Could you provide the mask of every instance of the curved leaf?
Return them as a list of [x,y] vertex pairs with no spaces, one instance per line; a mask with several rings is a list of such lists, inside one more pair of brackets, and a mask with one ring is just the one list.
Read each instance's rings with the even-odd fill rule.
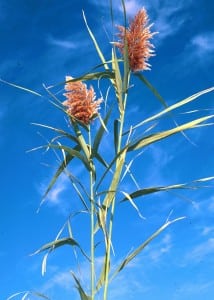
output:
[[164,131],[154,134],[141,138],[135,142],[131,144],[128,148],[128,151],[131,151],[139,149],[148,145],[166,138],[170,136],[188,129],[194,128],[199,124],[209,119],[214,117],[214,115],[210,115],[210,116],[203,117],[186,123],[182,125],[176,127],[172,129]]
[[113,274],[111,278],[111,280],[121,271],[123,270],[125,266],[131,262],[141,251],[154,239],[164,230],[170,225],[175,222],[176,222],[185,218],[186,217],[182,217],[175,219],[171,221],[168,221],[156,231],[144,242],[127,256],[118,267],[114,273]]
[[67,245],[74,246],[78,247],[84,256],[89,260],[90,260],[83,250],[80,246],[78,242],[72,238],[70,237],[66,238],[57,239],[51,242],[44,245],[39,249],[32,254],[31,255],[39,254],[40,253],[46,251],[52,251],[62,246]]
[[[167,108],[156,114],[148,118],[143,121],[132,127],[132,131],[133,130],[151,121],[155,120],[159,118],[165,114],[174,110],[189,103],[189,102],[193,101],[203,95],[210,92],[214,91],[214,87],[213,87],[206,89],[192,95],[191,96],[184,99],[172,105],[167,107]],[[124,135],[129,133],[129,131],[127,131],[123,133]]]
[[75,272],[71,272],[72,275],[76,283],[76,287],[79,293],[80,299],[83,300],[92,300],[92,297],[86,294],[80,282],[74,273]]

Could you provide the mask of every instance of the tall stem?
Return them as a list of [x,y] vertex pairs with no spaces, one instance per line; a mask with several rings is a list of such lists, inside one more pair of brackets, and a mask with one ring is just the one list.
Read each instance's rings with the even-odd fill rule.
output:
[[[91,300],[94,300],[95,292],[95,257],[94,248],[95,250],[94,243],[94,228],[95,224],[94,217],[95,212],[94,197],[94,180],[93,173],[90,169],[90,214],[91,234],[91,242],[90,240],[91,246],[91,250],[90,248],[91,254]],[[90,127],[89,130],[89,144],[90,158],[91,156],[91,144],[92,146],[91,140],[91,136]],[[92,164],[93,164],[92,160],[91,163]]]
[[[111,254],[111,244],[113,228],[113,221],[115,210],[115,199],[116,201],[115,195],[112,200],[111,207],[111,212],[109,224],[108,238],[107,242],[106,259],[105,281],[104,288],[104,300],[107,300],[108,287],[109,283],[110,262]],[[120,125],[118,138],[118,142],[117,153],[119,153],[121,149],[122,137],[123,130],[125,117],[126,104],[127,100],[127,89],[128,91],[129,80],[130,76],[128,74],[127,81],[127,85],[124,90],[126,91],[124,95],[123,107],[123,111],[121,112],[120,119]],[[116,161],[115,167],[117,171],[117,168],[121,158],[120,155]],[[123,165],[125,161],[125,157],[123,157]],[[118,177],[118,182],[117,184],[119,184],[119,179]],[[121,173],[117,176],[120,177]],[[121,170],[122,172],[122,168],[121,166]]]

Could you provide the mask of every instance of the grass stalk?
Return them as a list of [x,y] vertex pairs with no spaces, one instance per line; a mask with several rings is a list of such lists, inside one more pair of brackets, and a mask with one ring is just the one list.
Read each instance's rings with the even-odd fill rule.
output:
[[[94,300],[95,294],[95,249],[94,232],[95,222],[94,217],[95,213],[94,194],[94,176],[92,171],[90,171],[90,214],[91,234],[91,242],[90,240],[91,245],[90,252],[91,252],[90,257],[91,255],[91,300]],[[89,134],[88,132],[89,140],[89,145],[90,159],[92,155],[91,150],[92,143],[91,138],[91,132],[89,127]],[[92,160],[90,163],[93,164]]]
[[[104,295],[103,300],[107,300],[108,295],[109,279],[110,268],[111,254],[112,235],[113,231],[113,225],[115,210],[115,205],[116,197],[114,196],[112,201],[111,208],[111,213],[109,223],[109,227],[107,244],[106,257],[105,281],[104,286]],[[123,128],[125,119],[125,115],[127,98],[127,92],[129,83],[130,75],[130,73],[127,77],[127,85],[124,90],[126,92],[124,93],[123,110],[121,111],[120,120],[120,125],[118,138],[117,149],[117,153],[119,153],[121,149],[122,140],[123,132]],[[118,163],[119,165],[120,156],[119,156],[116,162],[115,170],[116,169],[117,171]],[[125,163],[125,159],[124,158],[123,164]],[[120,177],[121,173],[117,176]],[[118,179],[118,185],[119,183],[119,177]]]

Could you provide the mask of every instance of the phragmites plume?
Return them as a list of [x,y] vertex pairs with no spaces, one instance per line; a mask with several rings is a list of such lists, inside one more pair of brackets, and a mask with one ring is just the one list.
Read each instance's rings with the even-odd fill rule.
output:
[[124,56],[125,49],[125,44],[127,45],[127,49],[129,61],[129,64],[131,71],[136,72],[138,71],[149,70],[151,65],[147,62],[150,57],[155,55],[153,50],[154,46],[150,41],[153,36],[156,32],[151,33],[150,29],[152,25],[148,25],[149,19],[146,10],[143,8],[138,12],[134,18],[130,23],[128,29],[123,26],[117,26],[119,32],[118,36],[120,41],[115,43],[116,47],[118,47]]
[[66,96],[67,100],[62,103],[63,105],[67,107],[67,112],[70,116],[86,125],[88,125],[94,117],[98,114],[98,110],[103,99],[99,99],[95,101],[96,97],[96,95],[92,86],[88,89],[87,88],[86,83],[85,85],[82,81],[68,82],[74,78],[70,77],[71,76],[66,76],[66,81],[65,88],[66,92],[64,95]]

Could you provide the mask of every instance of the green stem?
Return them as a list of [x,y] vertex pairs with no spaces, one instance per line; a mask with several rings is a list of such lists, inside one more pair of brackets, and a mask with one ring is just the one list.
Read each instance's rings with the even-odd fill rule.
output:
[[[91,247],[90,252],[91,250],[91,300],[94,300],[95,292],[95,255],[94,251],[95,247],[94,236],[94,228],[95,224],[94,217],[95,212],[94,197],[94,180],[93,173],[94,172],[90,171],[90,197],[91,211],[90,209],[91,217],[90,221],[91,225]],[[89,130],[89,144],[90,158],[91,156],[91,144],[92,146],[91,140],[91,136],[90,127]],[[91,163],[92,164],[93,164],[92,160]]]
[[[109,224],[108,238],[107,242],[106,257],[106,265],[105,274],[104,293],[104,300],[107,300],[108,289],[109,281],[110,264],[111,252],[111,244],[113,228],[113,222],[115,210],[115,201],[116,199],[114,195],[111,206],[111,212]],[[125,92],[123,104],[123,111],[121,112],[120,119],[120,125],[118,138],[118,142],[117,153],[119,153],[121,149],[122,137],[123,129],[125,118],[125,114],[127,98],[127,92],[129,83],[130,75],[131,74],[128,74],[127,79],[127,85],[124,90]],[[118,157],[115,168],[117,169],[120,158],[121,157]],[[120,181],[118,177],[118,185]],[[121,173],[120,172],[119,176],[120,178]],[[123,162],[124,163],[125,161],[125,157]],[[122,167],[121,170],[122,172]]]

